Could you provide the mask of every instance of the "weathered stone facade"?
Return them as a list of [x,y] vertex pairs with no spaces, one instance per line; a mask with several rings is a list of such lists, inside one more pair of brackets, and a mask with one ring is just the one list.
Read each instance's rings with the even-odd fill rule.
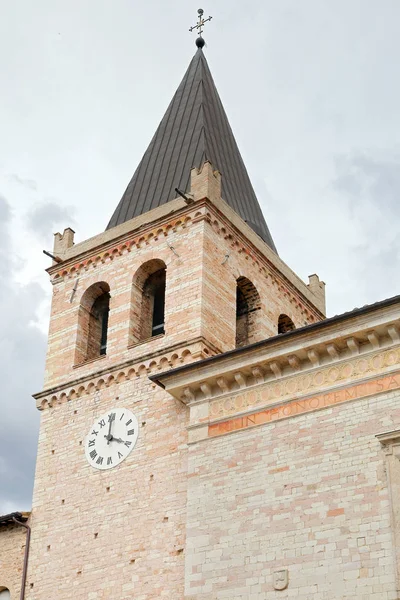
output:
[[[400,435],[397,431],[400,420],[400,354],[399,335],[400,298],[317,324],[317,326],[246,348],[232,356],[217,356],[196,368],[189,366],[154,377],[172,394],[190,408],[187,525],[188,532],[185,572],[185,596],[190,599],[231,598],[275,598],[274,573],[288,573],[289,584],[279,597],[307,599],[397,598],[397,571],[399,528],[397,501],[400,476],[397,457]],[[392,482],[387,479],[387,460]]]
[[[53,292],[44,390],[34,395],[41,419],[31,523],[32,533],[25,599],[30,600],[148,600],[158,598],[197,600],[271,600],[277,598],[307,600],[399,600],[400,581],[400,517],[397,503],[400,487],[400,297],[325,320],[325,285],[314,274],[306,286],[221,197],[221,176],[208,161],[200,170],[192,168],[190,193],[76,245],[71,228],[55,236],[54,263],[49,269]],[[104,434],[99,418],[116,407],[130,409],[139,421],[137,445],[118,466],[105,470],[94,468],[85,458],[85,438]],[[0,589],[7,586],[15,600],[21,580],[24,532],[12,526],[0,528]],[[151,320],[157,286],[163,285],[165,268],[165,333],[154,335]],[[107,300],[97,312],[92,306],[104,293]],[[109,433],[107,443],[125,443]],[[290,330],[278,336],[278,323]]]
[[5,590],[9,591],[11,599],[18,598],[21,590],[21,586],[23,563],[26,541],[26,530],[20,526],[12,524],[0,527],[0,592],[4,591],[4,600],[6,600],[6,595]]

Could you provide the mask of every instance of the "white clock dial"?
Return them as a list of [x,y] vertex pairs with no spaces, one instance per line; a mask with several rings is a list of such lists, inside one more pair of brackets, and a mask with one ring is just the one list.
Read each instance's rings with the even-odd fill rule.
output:
[[129,454],[135,446],[138,436],[138,422],[136,417],[130,410],[123,408],[113,408],[108,411],[97,419],[93,424],[85,440],[85,453],[87,460],[91,466],[97,469],[108,469],[116,466],[122,462]]

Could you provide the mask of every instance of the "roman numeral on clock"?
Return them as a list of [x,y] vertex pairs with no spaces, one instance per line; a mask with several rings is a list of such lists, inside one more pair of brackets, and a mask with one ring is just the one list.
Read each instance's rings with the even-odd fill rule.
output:
[[108,416],[108,422],[114,421],[115,419],[116,414],[114,413],[110,413]]
[[99,423],[98,423],[100,427],[101,428],[105,426],[105,421],[103,418],[100,422],[99,420]]
[[132,429],[128,431],[127,434],[128,435],[133,435],[134,433],[134,429]]
[[128,420],[128,422],[126,422],[126,426],[128,426],[132,423],[132,419]]
[[96,450],[92,450],[90,453],[90,457],[94,460],[95,459],[97,455],[97,451]]
[[94,446],[95,444],[95,440],[93,439],[94,440],[89,440],[88,448],[89,447]]
[[128,441],[126,441],[125,443],[125,447],[126,446],[128,447],[132,445],[132,442]]
[[123,454],[121,454],[118,450],[118,458],[123,458]]
[[112,457],[108,457],[107,460],[107,465],[112,465]]
[[96,462],[96,463],[100,465],[102,464],[104,459],[103,458],[102,456],[99,456]]

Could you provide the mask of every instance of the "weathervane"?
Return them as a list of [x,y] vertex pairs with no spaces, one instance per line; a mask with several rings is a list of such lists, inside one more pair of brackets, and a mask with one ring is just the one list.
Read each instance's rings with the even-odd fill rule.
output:
[[206,19],[203,18],[204,10],[200,8],[197,10],[199,16],[198,19],[198,23],[194,26],[189,29],[190,33],[194,30],[198,30],[199,37],[196,41],[196,45],[200,48],[202,48],[205,44],[203,37],[202,39],[203,28],[205,23],[209,21],[211,21],[212,17],[210,16]]

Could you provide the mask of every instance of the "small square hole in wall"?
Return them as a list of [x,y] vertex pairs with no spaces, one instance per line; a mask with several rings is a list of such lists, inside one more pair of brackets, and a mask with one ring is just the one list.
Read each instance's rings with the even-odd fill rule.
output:
[[146,424],[146,421],[144,421],[141,423],[141,424],[143,428]]
[[94,533],[94,538],[96,539],[98,537],[98,533]]
[[49,551],[51,549],[51,545],[48,545],[47,547],[47,551]]
[[135,560],[134,558],[130,560],[130,564],[134,564],[136,560],[136,558]]
[[32,589],[34,587],[34,583],[30,583],[30,588]]
[[74,414],[77,414],[79,412],[76,410],[74,410]]
[[55,450],[54,449],[51,451],[52,455],[56,454],[55,453]]
[[110,490],[110,486],[107,486],[106,489],[107,492],[111,491]]
[[63,498],[61,501],[62,506],[63,505],[65,504],[65,500]]

